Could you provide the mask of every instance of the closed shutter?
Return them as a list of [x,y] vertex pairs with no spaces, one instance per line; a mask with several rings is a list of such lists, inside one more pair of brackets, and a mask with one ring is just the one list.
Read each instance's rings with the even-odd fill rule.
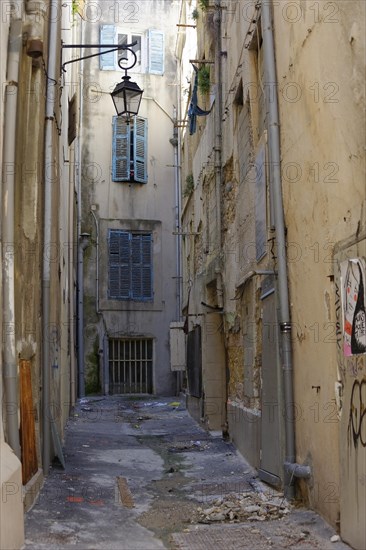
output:
[[131,249],[132,271],[131,270],[132,278],[131,276],[132,298],[137,299],[141,298],[142,294],[141,268],[141,235],[132,235]]
[[150,300],[152,297],[152,259],[151,248],[152,240],[151,235],[147,235],[133,234],[131,245],[132,275],[131,279],[132,297],[133,299],[142,300]]
[[129,299],[130,289],[130,245],[129,241],[130,235],[128,232],[116,230],[109,230],[109,299]]
[[161,75],[164,73],[164,34],[162,31],[152,30],[148,30],[148,72],[152,74],[156,74]]
[[148,235],[141,235],[141,246],[142,268],[141,278],[142,280],[142,298],[147,300],[153,298],[153,292],[152,269],[152,234]]
[[134,180],[141,183],[147,183],[147,120],[139,117],[135,117],[134,128]]
[[[114,25],[102,25],[100,28],[100,44],[116,44],[116,29]],[[104,54],[100,56],[100,69],[105,70],[116,70],[116,52],[109,52],[111,53]],[[101,52],[108,50],[104,48],[101,48]]]
[[113,135],[112,168],[112,180],[117,182],[120,181],[130,181],[130,126],[123,117],[113,116]]
[[151,300],[153,297],[152,280],[152,234],[141,234],[118,230],[110,230],[108,235],[109,257],[109,299],[135,300],[138,301]]

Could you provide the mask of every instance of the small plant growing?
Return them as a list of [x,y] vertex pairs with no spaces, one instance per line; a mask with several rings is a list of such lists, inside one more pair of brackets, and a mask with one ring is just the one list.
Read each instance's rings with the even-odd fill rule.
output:
[[192,174],[191,174],[186,177],[186,185],[183,193],[183,197],[186,197],[190,196],[194,189],[194,179]]
[[81,0],[72,0],[71,8],[73,21],[78,13],[82,18],[81,12],[82,6],[82,2],[79,1]]
[[193,11],[191,16],[193,20],[197,21],[199,17],[199,12],[197,8],[196,7]]
[[208,9],[209,5],[209,0],[198,0],[198,3],[202,11],[206,11]]
[[199,69],[198,74],[198,87],[202,95],[206,95],[209,92],[210,88],[210,68],[204,65]]

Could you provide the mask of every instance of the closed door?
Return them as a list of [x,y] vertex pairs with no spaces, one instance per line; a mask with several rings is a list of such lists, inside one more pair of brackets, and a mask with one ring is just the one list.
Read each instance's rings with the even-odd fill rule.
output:
[[281,486],[283,477],[283,466],[282,423],[283,417],[281,407],[281,376],[279,370],[278,336],[275,292],[271,280],[263,282],[262,291],[262,307],[263,311],[262,338],[262,385],[261,404],[262,408],[261,425],[261,455],[259,477],[265,481],[275,486]]

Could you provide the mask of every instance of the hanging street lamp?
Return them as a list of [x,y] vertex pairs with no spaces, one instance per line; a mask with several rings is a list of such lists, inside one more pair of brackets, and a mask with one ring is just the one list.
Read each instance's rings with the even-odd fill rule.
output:
[[143,92],[136,83],[131,81],[131,77],[127,75],[127,71],[131,69],[136,65],[137,59],[136,53],[132,49],[137,42],[124,46],[122,50],[127,50],[133,54],[133,59],[131,64],[126,67],[122,66],[125,61],[129,61],[127,57],[121,57],[118,62],[120,68],[125,71],[125,75],[122,78],[122,82],[118,83],[111,94],[112,99],[118,116],[124,116],[129,120],[131,116],[134,116],[138,114],[140,104]]
[[101,51],[95,54],[84,56],[80,58],[67,61],[62,64],[62,71],[66,72],[65,68],[68,64],[98,56],[112,52],[121,50],[130,52],[133,57],[131,64],[127,66],[123,66],[124,63],[129,61],[127,56],[119,58],[118,63],[120,69],[125,71],[122,82],[118,83],[111,94],[112,99],[118,116],[122,116],[126,118],[128,122],[132,116],[136,116],[138,114],[143,92],[136,83],[131,81],[131,77],[126,73],[136,65],[137,59],[136,54],[132,48],[137,44],[137,41],[130,44],[121,44],[117,45],[113,44],[108,45],[104,44],[83,44],[85,45],[77,44],[70,45],[62,44],[62,49],[67,48],[97,48],[101,49],[108,48],[107,51]]

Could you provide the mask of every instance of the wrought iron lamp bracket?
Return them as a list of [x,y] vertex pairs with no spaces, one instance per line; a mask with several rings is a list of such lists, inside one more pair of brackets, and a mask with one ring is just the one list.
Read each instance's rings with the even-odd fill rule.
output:
[[122,67],[122,62],[128,61],[128,57],[123,57],[118,60],[118,64],[121,69],[125,71],[125,75],[127,76],[127,71],[133,68],[137,62],[137,58],[136,54],[132,49],[137,43],[137,41],[130,44],[114,45],[116,44],[61,44],[62,51],[64,49],[96,49],[94,48],[102,49],[107,48],[107,51],[100,51],[97,53],[88,55],[75,59],[70,60],[63,63],[61,62],[61,74],[67,71],[65,68],[69,64],[99,56],[109,53],[122,50],[124,51],[128,51],[133,54],[134,57],[131,65],[127,67]]

